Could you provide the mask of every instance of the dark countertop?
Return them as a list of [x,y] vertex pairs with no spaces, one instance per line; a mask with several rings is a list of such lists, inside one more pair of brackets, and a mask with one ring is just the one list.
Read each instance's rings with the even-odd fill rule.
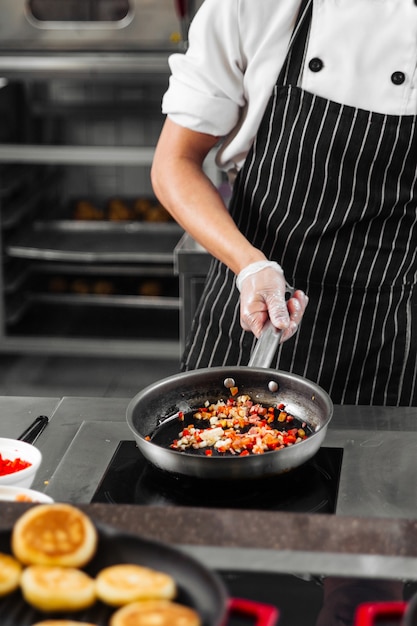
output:
[[[2,420],[1,435],[15,437],[39,414],[49,414],[50,423],[36,444],[44,453],[44,463],[33,487],[51,494],[54,498],[72,502],[88,512],[93,519],[142,536],[176,545],[202,559],[209,567],[304,572],[333,575],[362,573],[376,578],[385,577],[388,570],[392,577],[411,578],[417,573],[417,491],[413,478],[416,474],[417,408],[337,407],[326,437],[325,445],[340,445],[344,448],[343,468],[336,515],[264,512],[174,507],[96,504],[90,504],[91,496],[120,436],[132,439],[125,421],[125,412],[129,399],[81,398],[46,399],[32,398],[0,398]],[[0,503],[0,529],[8,529],[28,504]]]
[[[218,569],[230,569],[269,572],[287,572],[322,575],[367,576],[378,579],[387,577],[405,579],[415,579],[417,570],[417,520],[395,520],[369,519],[312,514],[300,514],[219,510],[193,508],[97,504],[78,504],[79,508],[88,513],[95,522],[111,525],[122,531],[138,534],[145,538],[175,545],[201,560],[208,566]],[[34,505],[11,503],[0,503],[0,530],[7,530],[25,509]]]

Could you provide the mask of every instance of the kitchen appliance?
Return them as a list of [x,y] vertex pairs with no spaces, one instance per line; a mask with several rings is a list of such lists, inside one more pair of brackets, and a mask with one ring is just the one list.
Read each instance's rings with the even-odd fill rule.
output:
[[160,103],[169,78],[168,56],[185,50],[184,24],[188,24],[199,2],[176,3],[172,0],[73,0],[64,3],[47,0],[4,0],[0,30],[0,201],[1,219],[0,248],[0,351],[111,355],[177,359],[179,355],[179,312],[181,306],[173,255],[183,231],[169,217],[153,196],[149,176],[154,149],[163,121]]
[[138,449],[134,441],[125,440],[120,442],[94,494],[92,501],[115,504],[125,504],[222,508],[331,514],[335,511],[343,452],[340,448],[322,447],[312,459],[290,473],[256,481],[214,480],[175,475],[160,470],[151,465]]
[[[150,464],[137,448],[135,441],[125,440],[120,442],[91,501],[112,504],[127,504],[139,506],[190,507],[194,512],[200,508],[305,513],[334,515],[342,461],[342,449],[322,446],[314,457],[289,473],[257,481],[206,480],[174,475],[159,470]],[[325,577],[316,574],[278,573],[262,569],[262,563],[250,570],[235,568],[232,563],[230,569],[220,568],[217,572],[232,597],[242,598],[276,607],[279,612],[279,626],[317,626],[317,619],[323,608]],[[372,585],[367,577],[358,573],[358,578],[351,581],[359,588],[368,589],[366,597],[374,603],[380,601],[379,581]],[[392,580],[393,589],[402,586],[404,598],[408,600],[417,589],[417,580],[399,582]],[[253,626],[248,617],[232,614],[227,626]],[[355,596],[349,605],[349,594],[345,594],[345,611],[349,611],[352,619],[357,607],[362,604]],[[381,620],[371,626],[399,626],[398,622],[389,621],[393,616],[381,611]],[[184,542],[190,532],[199,532],[194,517],[190,514],[189,523],[184,526]],[[390,597],[388,591],[387,602],[396,600],[396,595]]]

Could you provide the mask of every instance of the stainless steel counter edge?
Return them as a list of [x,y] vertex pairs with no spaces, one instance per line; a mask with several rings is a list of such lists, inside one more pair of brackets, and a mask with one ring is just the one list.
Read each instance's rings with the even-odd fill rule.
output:
[[411,580],[415,579],[417,568],[417,558],[372,555],[366,554],[349,554],[288,550],[273,551],[268,549],[232,548],[227,549],[214,546],[198,546],[180,545],[179,548],[192,557],[197,558],[207,566],[216,570],[292,574],[308,579],[311,576],[338,576],[355,577],[378,579],[386,579],[388,574],[390,578],[395,579]]

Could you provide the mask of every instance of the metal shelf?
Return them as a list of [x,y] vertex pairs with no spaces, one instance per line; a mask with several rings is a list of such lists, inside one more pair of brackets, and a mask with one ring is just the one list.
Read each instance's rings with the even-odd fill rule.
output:
[[152,359],[171,359],[179,361],[180,355],[179,342],[174,340],[125,340],[99,339],[53,338],[46,336],[31,337],[22,335],[18,337],[3,336],[0,345],[0,353],[6,354],[11,353],[29,354],[50,354],[64,356],[78,355],[124,357]]
[[82,306],[86,305],[100,308],[101,307],[116,306],[120,308],[154,309],[165,310],[179,310],[180,304],[179,298],[167,297],[162,296],[158,297],[125,295],[106,295],[84,294],[61,294],[39,293],[32,293],[28,296],[31,301],[41,303],[52,303],[69,305],[74,306]]
[[0,47],[0,75],[6,78],[29,79],[33,80],[33,74],[36,73],[36,78],[71,77],[71,76],[87,78],[91,75],[95,79],[102,77],[109,78],[113,81],[119,79],[125,80],[129,76],[136,77],[143,76],[160,80],[162,76],[169,75],[168,55],[176,49],[160,53],[154,52],[131,53],[123,51],[112,54],[103,52],[89,53],[79,53],[68,51],[64,53],[40,54],[35,51],[17,54],[15,50],[2,52]]
[[97,165],[132,165],[151,166],[156,148],[152,147],[131,147],[105,146],[69,146],[4,144],[0,146],[0,162],[7,163],[52,163],[56,165],[63,164],[70,165],[74,164]]
[[160,238],[159,248],[155,250],[155,241],[147,235],[140,236],[137,232],[118,233],[116,249],[114,231],[100,232],[79,232],[75,238],[64,231],[56,231],[52,229],[42,231],[30,230],[19,236],[12,242],[8,242],[5,247],[7,255],[15,258],[71,262],[80,262],[155,263],[173,263],[173,251],[180,236],[177,232]]

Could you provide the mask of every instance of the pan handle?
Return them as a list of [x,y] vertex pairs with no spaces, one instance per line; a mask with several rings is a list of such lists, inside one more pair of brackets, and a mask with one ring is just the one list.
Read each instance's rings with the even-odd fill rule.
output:
[[[239,598],[231,598],[228,602],[228,614],[234,613],[256,618],[255,626],[274,626],[278,623],[279,611],[276,606],[255,602],[250,600]],[[227,621],[225,625],[227,626]]]
[[20,440],[29,443],[33,445],[43,431],[49,423],[49,418],[46,416],[39,416],[25,430],[18,438]]
[[[282,332],[274,327],[270,321],[267,321],[263,328],[262,333],[257,342],[252,352],[248,365],[250,367],[254,367],[269,368],[271,364],[273,357],[280,342]],[[286,282],[286,299],[290,298],[294,292],[294,288]]]
[[250,367],[254,367],[269,368],[276,350],[279,344],[282,332],[274,327],[269,320],[264,326],[262,333],[253,350],[248,365]]
[[394,601],[390,602],[363,603],[356,609],[354,626],[377,626],[384,619],[390,619],[393,623],[395,619],[399,626],[402,624],[402,618],[406,607],[406,603],[401,601]]

